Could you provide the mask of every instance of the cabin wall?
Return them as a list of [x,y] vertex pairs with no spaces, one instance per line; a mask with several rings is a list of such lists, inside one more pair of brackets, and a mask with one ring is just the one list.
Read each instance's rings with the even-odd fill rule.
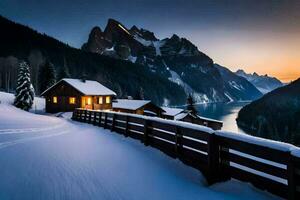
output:
[[[46,112],[52,113],[73,111],[75,108],[79,108],[81,105],[81,94],[76,90],[74,88],[63,82],[61,82],[49,91],[45,97],[46,103]],[[69,102],[69,98],[74,96],[75,100],[75,104],[70,104]],[[57,97],[57,103],[53,103],[53,97]]]
[[[110,103],[106,102],[106,97],[109,97],[107,96],[96,96],[93,99],[93,107],[94,105],[93,109],[98,110],[111,110],[112,108],[112,100],[113,96],[109,96],[110,97],[110,102],[108,102]],[[99,102],[99,98],[101,98],[102,97],[103,101],[101,105]]]

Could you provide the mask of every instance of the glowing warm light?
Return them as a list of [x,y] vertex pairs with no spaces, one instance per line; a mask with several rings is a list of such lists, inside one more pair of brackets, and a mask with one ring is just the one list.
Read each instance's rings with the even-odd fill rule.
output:
[[57,97],[55,95],[53,98],[53,103],[57,103]]
[[69,104],[75,104],[76,102],[76,101],[75,97],[70,97],[69,100]]
[[108,97],[107,95],[106,99],[106,103],[111,103],[111,101],[109,100],[111,100],[109,95]]
[[91,101],[92,102],[90,97],[88,98],[87,99],[87,104],[90,105],[91,105]]
[[103,104],[103,97],[99,97],[99,104]]

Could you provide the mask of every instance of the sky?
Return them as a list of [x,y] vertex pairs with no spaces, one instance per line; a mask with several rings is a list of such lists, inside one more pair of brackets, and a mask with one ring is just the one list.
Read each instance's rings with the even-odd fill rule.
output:
[[277,77],[285,83],[300,77],[300,0],[218,0],[150,0],[62,0],[58,1],[52,0],[0,0],[0,14],[14,21],[27,25],[40,32],[45,33],[73,46],[79,48],[88,39],[88,35],[93,26],[100,26],[103,30],[109,18],[114,18],[129,28],[134,25],[153,31],[158,38],[170,37],[175,33],[180,36],[188,39],[196,45],[198,49],[212,58],[215,62],[232,70],[243,69],[247,72],[256,72],[260,74],[266,74]]

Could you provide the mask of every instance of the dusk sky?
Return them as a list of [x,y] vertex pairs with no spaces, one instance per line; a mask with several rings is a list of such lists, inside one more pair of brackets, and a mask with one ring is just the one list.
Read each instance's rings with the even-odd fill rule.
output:
[[85,42],[92,27],[97,25],[104,29],[108,18],[113,18],[120,21],[129,28],[134,24],[154,32],[158,38],[170,37],[174,33],[191,41],[198,46],[199,50],[207,54],[217,63],[227,67],[234,71],[241,68],[248,72],[254,72],[275,76],[285,82],[295,79],[300,77],[300,1],[288,1],[242,0],[238,1],[230,0],[217,1],[187,0],[154,0],[150,1],[138,0],[117,1],[107,0],[62,0],[58,1],[48,0],[0,0],[0,14],[12,20],[29,26],[41,32],[49,35],[78,48]]

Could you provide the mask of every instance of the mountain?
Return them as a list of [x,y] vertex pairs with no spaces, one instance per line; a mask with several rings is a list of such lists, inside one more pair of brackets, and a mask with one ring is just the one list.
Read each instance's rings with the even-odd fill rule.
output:
[[227,91],[229,91],[228,96],[232,98],[240,100],[247,99],[256,99],[262,96],[262,94],[257,88],[244,78],[236,75],[235,73],[224,67],[217,64],[213,65],[218,69],[221,75],[224,82],[224,85]]
[[[140,91],[143,91],[145,99],[150,99],[155,103],[161,105],[181,105],[185,103],[187,95],[191,93],[197,102],[227,102],[233,100],[251,100],[256,97],[251,93],[250,95],[244,94],[240,96],[228,88],[227,83],[230,80],[224,80],[219,70],[215,66],[212,59],[198,50],[198,48],[185,38],[181,38],[176,35],[162,40],[157,39],[153,33],[144,29],[140,29],[135,26],[129,29],[111,18],[103,31],[98,27],[93,28],[89,36],[89,41],[82,46],[82,50],[71,47],[45,34],[41,34],[30,28],[13,22],[5,18],[0,16],[0,25],[1,29],[0,44],[0,88],[11,87],[10,91],[14,89],[13,83],[16,82],[17,64],[20,60],[25,60],[30,64],[34,85],[38,85],[38,73],[40,64],[49,59],[54,65],[57,73],[63,69],[67,68],[72,78],[81,78],[84,74],[90,79],[97,80],[116,92],[119,98],[130,96],[136,97],[140,95]],[[9,76],[9,81],[5,80]],[[41,92],[37,90],[37,95]]]
[[244,129],[251,134],[258,136],[291,143],[300,146],[300,78],[290,84],[274,90],[269,93],[265,95],[260,99],[254,101],[241,109],[238,115],[237,122],[240,127]]
[[[85,52],[79,49],[73,48],[55,39],[44,34],[41,34],[30,28],[13,22],[5,18],[0,16],[0,25],[1,29],[0,40],[0,88],[4,89],[5,81],[2,77],[3,74],[7,78],[7,74],[17,74],[17,67],[13,68],[9,65],[7,65],[2,60],[6,61],[12,57],[16,60],[16,64],[21,60],[26,60],[32,67],[38,59],[31,59],[31,57],[42,57],[41,60],[49,59],[54,65],[57,72],[65,65],[67,66],[72,78],[81,78],[84,73],[88,79],[97,80],[117,93],[118,97],[123,98],[129,95],[135,96],[143,89],[145,98],[150,99],[155,103],[160,104],[167,104],[176,105],[183,104],[186,100],[186,95],[181,86],[168,80],[164,75],[153,73],[150,69],[146,68],[141,65],[92,53]],[[16,82],[16,77],[14,77],[12,82]],[[38,56],[31,56],[33,55],[40,55]],[[4,71],[8,73],[3,73]]]
[[264,94],[269,92],[279,87],[282,87],[284,84],[279,80],[273,77],[269,77],[268,75],[261,76],[254,72],[253,74],[247,74],[245,71],[241,70],[237,70],[236,73],[237,75],[245,78],[249,81],[259,90]]
[[[245,85],[245,90],[243,91],[236,89],[232,85],[235,80],[241,80],[233,73],[224,80],[219,70],[214,64],[213,60],[201,51],[193,44],[185,38],[181,38],[175,34],[170,37],[161,40],[157,38],[153,32],[134,26],[129,29],[119,22],[110,18],[103,32],[100,27],[94,27],[91,31],[87,42],[81,47],[84,51],[96,53],[102,55],[106,55],[118,59],[127,60],[133,63],[142,65],[150,70],[154,74],[160,74],[171,82],[175,83],[183,89],[186,95],[192,94],[197,102],[224,102],[242,100],[252,100],[261,96],[261,93],[254,88],[250,86],[246,80],[238,82]],[[251,90],[246,92],[247,88]],[[231,85],[228,84],[231,80]]]

